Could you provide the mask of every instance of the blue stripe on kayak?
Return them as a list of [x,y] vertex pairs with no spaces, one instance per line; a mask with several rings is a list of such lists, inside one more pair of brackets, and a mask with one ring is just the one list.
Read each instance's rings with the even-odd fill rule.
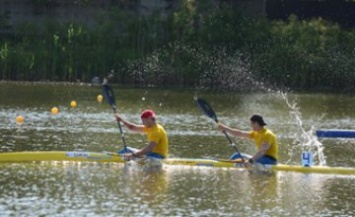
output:
[[317,130],[316,133],[317,137],[334,138],[355,138],[355,130]]

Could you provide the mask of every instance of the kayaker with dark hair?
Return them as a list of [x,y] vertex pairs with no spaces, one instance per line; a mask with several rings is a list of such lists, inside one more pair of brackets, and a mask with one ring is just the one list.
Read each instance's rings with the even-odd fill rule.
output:
[[161,125],[156,123],[156,116],[153,110],[144,110],[141,114],[142,125],[133,124],[125,120],[117,113],[116,116],[117,121],[121,121],[128,129],[134,132],[141,133],[146,133],[148,137],[149,144],[145,147],[132,153],[125,154],[125,159],[129,160],[136,157],[140,157],[144,155],[151,157],[162,159],[166,158],[168,153],[168,140],[167,135],[164,129]]
[[[276,137],[274,133],[270,130],[265,127],[267,125],[264,120],[262,116],[258,114],[255,114],[250,117],[250,124],[253,131],[243,131],[233,128],[224,125],[219,123],[217,127],[221,130],[231,134],[232,135],[245,138],[254,140],[258,150],[253,156],[250,156],[250,159],[246,162],[246,166],[249,166],[255,162],[263,164],[277,164],[278,154],[278,145]],[[235,154],[235,155],[231,158],[241,158]]]

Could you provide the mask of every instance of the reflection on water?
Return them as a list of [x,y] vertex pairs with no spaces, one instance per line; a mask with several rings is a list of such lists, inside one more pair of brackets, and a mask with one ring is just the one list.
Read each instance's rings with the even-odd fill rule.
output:
[[[120,164],[68,163],[0,164],[0,216],[164,216],[322,216],[355,215],[354,177],[279,172],[271,174],[251,173],[232,169],[196,168],[181,166],[165,166],[159,170],[147,171],[135,166],[124,166]],[[97,104],[96,97],[101,91],[98,87],[51,85],[20,85],[0,84],[0,151],[43,150],[66,150],[83,149],[91,151],[115,151],[123,147],[110,109],[106,104]],[[170,144],[170,155],[176,157],[227,158],[234,150],[227,146],[228,142],[215,128],[214,124],[202,115],[192,100],[195,93],[191,91],[119,89],[115,88],[117,103],[124,117],[135,122],[140,121],[138,115],[144,108],[152,108],[156,110],[159,120],[165,127],[169,134]],[[279,94],[214,94],[204,93],[200,96],[209,100],[223,123],[243,129],[249,129],[248,116],[253,113],[263,113],[270,127],[279,137],[281,161],[298,164],[302,149],[297,141],[302,134],[297,124],[290,115],[290,111]],[[296,99],[301,112],[303,128],[308,131],[312,126],[316,128],[338,128],[351,129],[355,120],[354,97],[341,95],[307,94],[299,95],[293,94],[288,96]],[[322,140],[327,165],[355,167],[355,144],[353,140],[334,140]],[[127,133],[127,140],[130,146],[139,148],[143,146],[146,140],[145,136]],[[248,153],[254,153],[255,149],[253,144],[247,141],[236,139],[238,149]],[[15,122],[15,117],[20,114],[24,116],[25,122],[19,127]],[[61,112],[55,116],[50,113],[52,106],[58,106]],[[77,100],[78,108],[69,109],[70,100]]]
[[42,163],[40,164],[4,164],[0,165],[1,176],[0,181],[2,188],[0,195],[0,214],[25,216],[36,215],[46,215],[71,216],[75,215],[126,216],[154,216],[158,215],[189,216],[212,216],[221,215],[230,216],[275,215],[282,216],[347,215],[353,214],[355,200],[352,193],[355,189],[353,178],[316,175],[307,175],[296,173],[287,173],[261,174],[229,169],[205,168],[196,168],[180,166],[166,166],[159,170],[147,172],[138,168],[125,168],[120,164],[70,163]]

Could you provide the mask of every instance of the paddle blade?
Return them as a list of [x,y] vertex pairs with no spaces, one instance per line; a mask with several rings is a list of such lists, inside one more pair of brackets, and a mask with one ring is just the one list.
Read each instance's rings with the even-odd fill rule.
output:
[[217,116],[211,106],[204,100],[200,98],[195,98],[195,100],[198,106],[203,113],[207,116],[212,119],[216,122],[218,122],[218,120]]
[[115,106],[115,98],[114,93],[112,89],[108,84],[104,84],[103,87],[103,95],[105,99],[111,106]]

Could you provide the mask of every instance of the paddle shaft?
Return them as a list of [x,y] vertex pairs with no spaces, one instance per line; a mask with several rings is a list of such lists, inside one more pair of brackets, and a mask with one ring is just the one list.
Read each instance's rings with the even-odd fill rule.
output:
[[[124,147],[124,148],[127,153],[127,149],[125,137],[124,135],[120,121],[117,121],[119,130],[120,132]],[[112,105],[112,108],[114,112],[115,115],[117,111],[117,109],[115,105]]]
[[[104,78],[103,88],[103,92],[106,100],[111,107],[112,107],[114,114],[118,113],[117,112],[117,108],[115,100],[114,93],[112,89],[107,83],[107,78]],[[119,129],[123,143],[125,152],[127,152],[127,147],[125,138],[120,121],[117,121]]]
[[[229,140],[230,144],[234,149],[240,156],[242,160],[242,162],[246,163],[245,162],[245,159],[244,158],[237,148],[233,141],[231,139],[226,132],[226,131],[223,130],[222,132],[224,133],[225,137]],[[217,124],[219,123],[217,122],[216,122]]]
[[[198,106],[203,113],[207,116],[213,120],[218,124],[218,118],[216,114],[210,105],[204,100],[200,98],[195,98],[196,103],[197,101]],[[241,153],[239,151],[234,143],[228,135],[225,130],[221,131],[223,132],[225,136],[228,140],[230,143],[230,144],[234,149],[241,157],[242,161],[245,162],[245,160]]]

